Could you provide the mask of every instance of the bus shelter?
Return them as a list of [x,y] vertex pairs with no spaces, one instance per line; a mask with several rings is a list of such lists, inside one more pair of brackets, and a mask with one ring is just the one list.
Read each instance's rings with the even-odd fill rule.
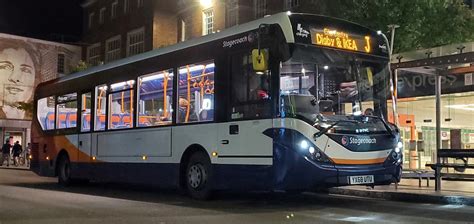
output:
[[[404,166],[413,169],[431,169],[425,164],[439,164],[441,160],[439,153],[441,149],[466,150],[460,152],[466,152],[474,148],[474,81],[473,77],[474,69],[474,52],[454,54],[396,63],[391,64],[396,88],[398,119],[398,124],[401,130],[404,141]],[[443,173],[453,176],[467,176],[474,177],[474,169],[465,170],[452,168],[443,168]],[[441,190],[439,171],[436,175],[436,190]],[[453,158],[446,158],[454,163],[460,162]],[[469,161],[460,161],[466,163]]]

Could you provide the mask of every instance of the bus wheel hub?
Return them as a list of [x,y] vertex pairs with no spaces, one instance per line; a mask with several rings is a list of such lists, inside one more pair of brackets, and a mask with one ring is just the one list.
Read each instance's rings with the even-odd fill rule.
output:
[[205,177],[205,172],[204,167],[200,164],[195,164],[191,166],[188,172],[188,181],[190,186],[195,189],[199,187],[203,181]]

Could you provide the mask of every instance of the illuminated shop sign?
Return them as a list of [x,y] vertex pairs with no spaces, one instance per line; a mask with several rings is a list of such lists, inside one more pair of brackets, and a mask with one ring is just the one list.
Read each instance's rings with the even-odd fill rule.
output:
[[316,45],[341,49],[360,52],[369,53],[372,51],[371,42],[372,41],[370,36],[362,36],[349,34],[345,32],[334,29],[326,28],[321,29],[323,30],[317,29],[311,29],[312,43]]

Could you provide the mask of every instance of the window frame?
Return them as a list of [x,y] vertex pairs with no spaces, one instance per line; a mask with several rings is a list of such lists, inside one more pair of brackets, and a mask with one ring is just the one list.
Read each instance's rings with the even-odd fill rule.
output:
[[90,12],[88,18],[88,29],[91,29],[93,25],[93,19],[95,15],[95,12]]
[[[78,97],[78,93],[76,92],[71,92],[69,93],[58,95],[55,97],[55,130],[72,130],[77,129],[79,123],[78,120],[78,111],[79,111],[78,107],[79,105],[77,95]],[[69,103],[70,102],[76,102],[76,126],[74,127],[59,128],[58,125],[59,119],[59,112],[58,105]],[[74,100],[60,100],[59,97],[67,95],[69,95],[70,94],[76,94],[76,99]],[[66,123],[67,121],[67,115],[66,117]]]
[[[174,99],[177,93],[175,82],[177,85],[176,77],[177,79],[176,71],[177,73],[177,69],[173,68],[168,68],[170,69],[164,69],[152,72],[138,76],[136,82],[137,83],[136,88],[136,107],[135,126],[138,128],[148,128],[170,126],[176,123],[175,120],[175,103]],[[139,125],[140,113],[140,95],[141,97],[140,90],[141,86],[140,79],[143,77],[153,76],[154,74],[161,73],[165,72],[165,71],[169,72],[173,72],[173,76],[172,81],[167,85],[172,87],[170,100],[167,104],[171,104],[171,111],[167,112],[171,114],[171,118],[170,122],[165,124],[159,125],[144,126],[140,127]]]
[[123,6],[124,8],[123,7],[124,11],[123,9],[124,14],[128,14],[126,13],[130,12],[130,0],[123,0],[123,4],[124,2]]
[[[136,119],[136,111],[137,103],[136,96],[137,82],[136,78],[134,79],[130,79],[125,81],[121,81],[108,84],[107,83],[106,103],[107,101],[106,108],[106,124],[105,129],[106,131],[121,130],[125,130],[135,128],[136,126],[135,117]],[[126,91],[131,91],[134,93],[130,97],[133,110],[130,114],[132,116],[130,120],[132,124],[131,125],[130,127],[122,128],[117,128],[111,129],[110,126],[110,117],[112,114],[110,111],[111,106],[111,102],[110,98],[112,94],[124,92]],[[133,86],[126,89],[123,89],[112,91],[112,85],[117,83],[126,82],[130,82],[128,81],[133,81]]]
[[215,15],[214,10],[212,7],[210,8],[208,8],[202,11],[202,34],[203,36],[211,34],[214,32]]
[[115,0],[115,1],[111,3],[111,15],[110,13],[111,19],[113,19],[117,17],[117,16],[118,0]]
[[[116,35],[106,40],[105,45],[105,62],[109,62],[117,60],[122,58],[121,56],[122,44],[122,40],[121,35]],[[109,44],[118,40],[118,43],[119,47],[115,49],[109,49]],[[112,60],[109,55],[116,55],[114,54],[118,53],[118,58],[116,58],[112,57]]]
[[[181,125],[189,125],[198,124],[211,123],[215,123],[217,119],[216,112],[216,104],[215,104],[217,97],[215,91],[213,94],[213,103],[214,101],[213,110],[213,115],[212,120],[201,121],[197,120],[198,121],[179,122],[179,113],[178,115],[179,107],[179,98],[180,94],[179,89],[179,85],[180,77],[179,70],[189,65],[206,64],[213,63],[214,65],[213,78],[214,84],[214,91],[216,88],[216,68],[217,64],[216,63],[216,59],[212,58],[208,59],[193,60],[193,62],[185,63],[180,65],[176,67],[176,80],[172,80],[176,83],[174,87],[177,90],[173,92],[176,95],[174,99],[173,112],[173,124],[178,126]],[[198,61],[199,62],[194,62],[194,61]],[[198,116],[200,115],[195,115]]]
[[[101,62],[101,43],[99,42],[94,44],[93,44],[87,47],[87,63],[88,63],[95,66],[100,64]],[[96,49],[97,49],[98,54],[96,55],[91,56],[91,52]],[[96,60],[97,58],[97,62]]]
[[99,12],[99,24],[102,24],[100,25],[104,24],[105,20],[105,14],[106,8],[104,7],[102,7]]
[[[95,89],[91,92],[94,93],[93,108],[93,113],[91,125],[91,131],[96,132],[102,132],[107,131],[108,117],[108,100],[109,84],[98,84],[100,85],[95,85],[93,88]],[[107,89],[106,88],[105,101],[105,111],[104,116],[105,114],[105,121],[104,119],[105,124],[104,129],[96,129],[97,109],[98,109],[97,106],[97,96],[98,98],[97,92],[98,88],[105,86]]]
[[[78,98],[78,133],[89,133],[93,132],[94,126],[94,119],[93,119],[95,115],[94,107],[93,106],[95,105],[94,91],[89,89],[87,90],[86,90],[78,92],[81,98],[80,101]],[[90,125],[89,130],[85,131],[82,130],[83,123],[82,120],[83,110],[82,112],[83,104],[82,96],[89,93],[91,97],[91,102],[90,115],[91,117],[89,127]]]
[[[132,30],[127,33],[126,52],[127,57],[130,56],[139,54],[145,52],[145,28],[143,27],[142,27]],[[131,39],[136,35],[140,35],[140,33],[142,37],[142,41],[136,43],[130,44]],[[140,46],[142,47],[141,52],[136,51],[138,52],[131,55],[130,48],[134,46]]]

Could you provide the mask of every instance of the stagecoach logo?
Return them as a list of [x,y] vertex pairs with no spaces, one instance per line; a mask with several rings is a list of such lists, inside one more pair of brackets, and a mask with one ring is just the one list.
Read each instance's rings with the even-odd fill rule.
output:
[[297,31],[296,36],[298,36],[302,37],[307,38],[309,34],[309,31],[308,31],[304,29],[303,29],[301,24],[299,24],[297,25],[297,29],[298,33]]
[[341,139],[341,144],[345,146],[352,145],[359,145],[357,146],[364,144],[376,144],[376,138],[364,137],[353,137],[343,136]]
[[246,36],[242,37],[228,41],[223,41],[223,48],[231,48],[234,46],[245,43],[249,42],[250,43],[254,42],[256,34],[252,33],[250,33]]

